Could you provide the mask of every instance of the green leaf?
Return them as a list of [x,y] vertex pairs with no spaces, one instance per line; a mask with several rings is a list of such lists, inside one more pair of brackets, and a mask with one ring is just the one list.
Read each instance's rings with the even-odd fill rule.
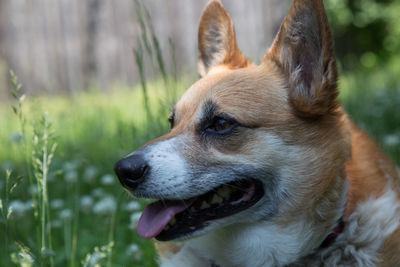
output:
[[15,106],[11,106],[12,109],[15,114],[18,114],[18,110]]
[[9,206],[8,211],[6,218],[8,220],[10,217],[12,213],[12,207],[10,207]]
[[19,185],[23,178],[23,176],[18,176],[16,181],[12,186],[10,189],[10,193],[12,193],[18,185]]

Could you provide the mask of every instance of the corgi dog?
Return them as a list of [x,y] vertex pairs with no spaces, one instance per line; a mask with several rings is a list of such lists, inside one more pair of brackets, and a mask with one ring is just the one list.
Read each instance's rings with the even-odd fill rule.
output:
[[331,33],[322,0],[295,0],[274,41],[258,66],[243,55],[238,47],[232,20],[220,0],[211,0],[201,16],[198,37],[200,79],[189,88],[175,105],[169,119],[172,128],[169,133],[150,142],[117,162],[114,168],[121,183],[134,197],[159,199],[145,208],[137,226],[138,234],[144,238],[155,238],[161,266],[252,266],[400,266],[400,180],[395,166],[371,139],[351,121],[338,101],[337,74]]

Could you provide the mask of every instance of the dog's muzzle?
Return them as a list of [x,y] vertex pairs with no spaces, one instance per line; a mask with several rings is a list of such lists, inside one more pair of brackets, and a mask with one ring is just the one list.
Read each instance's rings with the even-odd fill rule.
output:
[[141,154],[134,154],[122,159],[115,164],[114,170],[119,179],[120,183],[126,188],[130,190],[134,190],[140,183],[144,181],[146,175],[149,169],[149,167],[147,163]]

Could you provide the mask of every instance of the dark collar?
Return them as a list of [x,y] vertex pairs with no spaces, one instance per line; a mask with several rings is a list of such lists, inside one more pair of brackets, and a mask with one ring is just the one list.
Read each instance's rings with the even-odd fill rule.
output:
[[324,240],[321,244],[319,248],[319,249],[323,249],[328,247],[334,243],[338,236],[340,234],[343,232],[345,224],[344,225],[343,217],[339,219],[336,225],[332,231],[331,232]]

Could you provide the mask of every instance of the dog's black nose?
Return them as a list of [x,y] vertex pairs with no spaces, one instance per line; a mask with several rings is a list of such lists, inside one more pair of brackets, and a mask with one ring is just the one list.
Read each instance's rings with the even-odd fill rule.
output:
[[114,170],[119,179],[120,183],[125,187],[129,189],[135,189],[144,179],[149,167],[143,157],[139,154],[135,154],[128,157],[122,159],[115,164]]

